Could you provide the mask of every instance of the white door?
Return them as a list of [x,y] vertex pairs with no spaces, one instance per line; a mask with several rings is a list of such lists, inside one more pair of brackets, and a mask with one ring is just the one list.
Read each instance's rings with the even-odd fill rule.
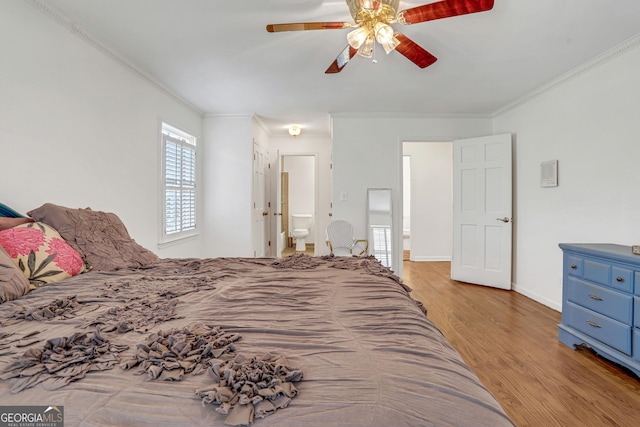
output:
[[274,256],[278,258],[281,257],[286,237],[282,239],[282,220],[283,210],[282,190],[281,163],[282,161],[279,149],[276,154],[276,159],[273,170],[272,175],[275,175],[276,195],[275,200],[272,199],[273,220],[275,221],[275,234],[274,238],[276,244],[271,246],[276,248]]
[[511,290],[512,221],[512,139],[510,134],[491,136],[453,141],[453,248],[451,268],[451,278],[454,280]]
[[254,257],[263,257],[267,255],[268,241],[264,238],[267,234],[268,222],[266,220],[268,216],[266,192],[267,179],[266,181],[265,171],[268,166],[267,155],[263,148],[254,142],[253,181],[253,233]]

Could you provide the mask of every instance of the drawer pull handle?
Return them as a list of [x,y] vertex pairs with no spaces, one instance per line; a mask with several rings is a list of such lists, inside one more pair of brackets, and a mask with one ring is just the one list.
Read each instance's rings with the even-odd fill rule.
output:
[[596,323],[593,322],[589,320],[585,321],[591,326],[597,328],[602,328],[601,326]]
[[571,264],[570,268],[572,269],[576,269],[578,267],[574,264]]
[[589,294],[588,297],[595,300],[599,301],[603,301],[603,299],[602,298],[592,294]]
[[617,278],[616,276],[616,281],[619,282],[623,282],[624,280],[622,277],[618,276]]

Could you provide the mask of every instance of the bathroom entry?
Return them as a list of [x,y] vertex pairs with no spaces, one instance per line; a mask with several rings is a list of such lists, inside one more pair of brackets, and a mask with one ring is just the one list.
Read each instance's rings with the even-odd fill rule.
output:
[[314,254],[316,239],[315,225],[316,199],[316,173],[315,168],[316,159],[314,155],[281,155],[281,193],[280,210],[282,214],[281,223],[281,230],[284,241],[283,256],[296,252],[305,252],[310,255]]

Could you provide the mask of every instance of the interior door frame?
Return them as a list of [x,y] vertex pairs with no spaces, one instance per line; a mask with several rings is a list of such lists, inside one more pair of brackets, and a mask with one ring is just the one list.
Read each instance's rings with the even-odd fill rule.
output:
[[[283,151],[279,151],[276,161],[278,164],[278,176],[276,185],[278,185],[279,187],[280,173],[284,171],[284,157],[297,156],[313,157],[314,169],[314,211],[313,213],[314,219],[312,227],[315,239],[314,246],[314,255],[318,255],[318,246],[325,241],[324,240],[318,228],[319,196],[319,152],[307,152],[303,151],[299,152]],[[272,201],[272,205],[277,209],[276,215],[272,215],[274,221],[280,221],[280,216],[277,214],[281,214],[281,191],[277,191],[276,200]],[[277,230],[277,223],[274,222],[272,226],[272,230]],[[280,240],[280,235],[276,235],[275,238]],[[282,254],[276,254],[276,256],[280,256]]]
[[[395,272],[399,277],[403,278],[403,226],[402,222],[404,198],[404,180],[403,175],[404,165],[403,161],[404,153],[404,143],[436,143],[449,142],[453,145],[453,140],[459,138],[445,137],[427,137],[423,138],[415,137],[398,137],[398,149],[399,153],[398,160],[398,174],[399,178],[398,195],[398,202],[394,204],[394,217],[392,229],[393,234],[392,238],[394,245],[393,251],[395,251],[394,260]],[[412,200],[411,213],[413,217],[413,202]],[[415,187],[412,183],[412,191],[415,191]],[[411,167],[415,167],[413,164]]]

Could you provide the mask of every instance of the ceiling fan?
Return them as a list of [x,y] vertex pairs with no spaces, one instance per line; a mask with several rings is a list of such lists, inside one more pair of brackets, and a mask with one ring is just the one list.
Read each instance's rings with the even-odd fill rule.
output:
[[324,73],[339,73],[356,54],[368,58],[374,58],[375,40],[381,45],[387,54],[394,50],[400,53],[419,67],[424,68],[433,64],[438,59],[402,33],[394,31],[391,25],[397,23],[408,25],[432,20],[485,11],[492,9],[494,4],[494,0],[443,0],[404,10],[397,12],[400,0],[345,0],[355,23],[345,22],[318,22],[296,23],[270,24],[266,26],[268,32],[298,31],[315,30],[353,29],[347,36],[348,44]]

